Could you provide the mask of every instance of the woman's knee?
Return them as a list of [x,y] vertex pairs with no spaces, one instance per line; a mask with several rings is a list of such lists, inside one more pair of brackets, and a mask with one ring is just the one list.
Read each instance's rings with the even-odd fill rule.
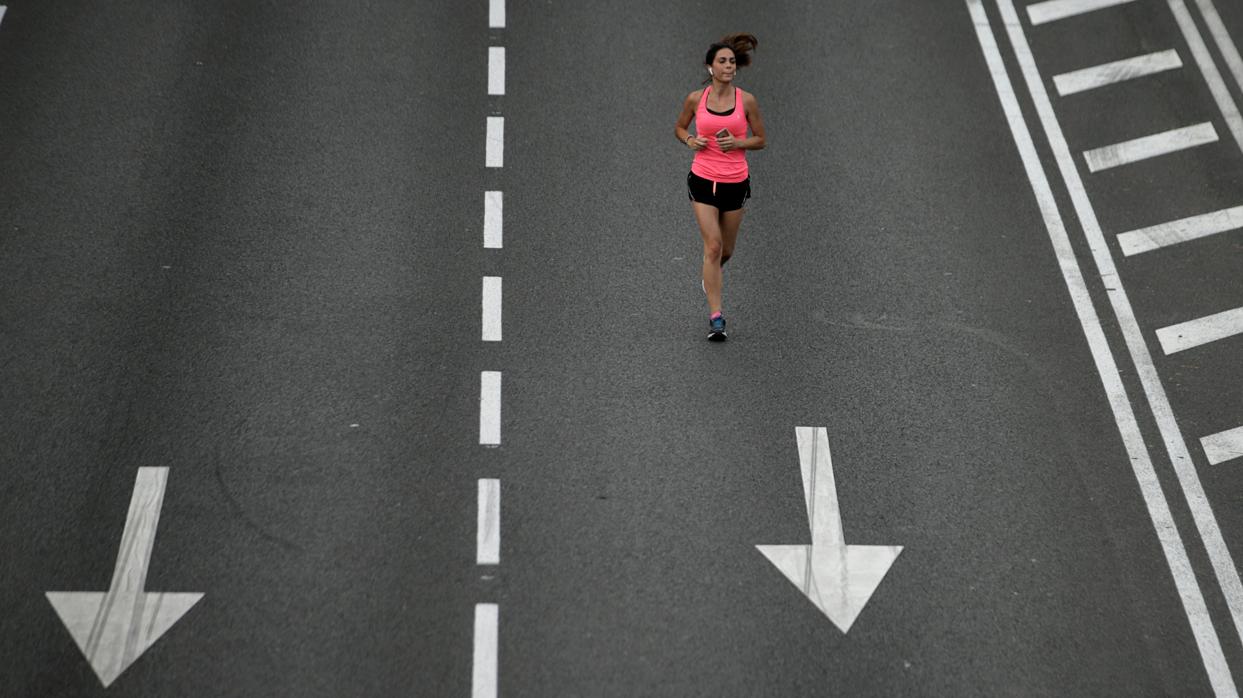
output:
[[722,242],[718,239],[708,239],[704,241],[704,255],[706,259],[719,262],[723,254],[723,247]]

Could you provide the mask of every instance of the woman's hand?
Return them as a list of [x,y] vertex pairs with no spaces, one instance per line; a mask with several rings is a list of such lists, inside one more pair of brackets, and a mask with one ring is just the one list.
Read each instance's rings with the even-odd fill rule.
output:
[[725,136],[716,136],[717,144],[722,152],[728,152],[739,147],[739,145],[731,133],[727,133]]
[[701,137],[689,136],[686,142],[689,148],[694,151],[698,151],[703,149],[707,146],[708,140],[706,137],[699,136]]

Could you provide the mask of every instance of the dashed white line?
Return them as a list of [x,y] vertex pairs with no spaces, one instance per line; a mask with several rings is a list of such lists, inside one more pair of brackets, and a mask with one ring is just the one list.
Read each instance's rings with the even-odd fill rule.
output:
[[505,47],[491,46],[488,52],[488,95],[505,95]]
[[1221,113],[1239,148],[1243,151],[1243,119],[1226,86],[1183,0],[1168,0],[1168,4],[1200,70]]
[[500,479],[478,479],[477,545],[477,565],[498,565],[500,561]]
[[503,195],[501,191],[484,191],[484,240],[483,245],[485,249],[501,249],[503,245]]
[[497,604],[481,603],[475,606],[474,643],[472,682],[472,698],[496,698],[497,694],[498,637],[499,615],[499,608]]
[[1201,438],[1201,443],[1210,464],[1214,465],[1237,458],[1243,457],[1243,425],[1236,428]]
[[0,23],[2,23],[5,14],[8,6],[0,5]]
[[[981,0],[966,0],[993,80],[1055,251],[1061,271],[1093,357],[1143,499],[1170,570],[1211,683],[1218,696],[1238,694],[1201,591],[1154,468],[1113,355],[1106,338],[1049,183],[1028,130]],[[1095,226],[1095,239],[1090,240],[1093,250],[1107,249],[1055,117],[1012,3],[1008,0],[997,0],[1003,21],[1036,107],[1085,229]]]
[[1132,2],[1134,0],[1047,0],[1028,5],[1027,9],[1030,20],[1033,25],[1037,25],[1101,9]]
[[1231,208],[1186,218],[1124,233],[1118,235],[1118,240],[1124,255],[1129,256],[1237,229],[1243,228],[1243,205]]
[[504,122],[504,117],[487,117],[486,144],[486,166],[490,168],[499,168],[503,166]]
[[1243,333],[1243,307],[1240,307],[1159,329],[1156,334],[1164,352],[1168,355],[1196,347]]
[[486,276],[482,280],[482,341],[489,342],[502,342],[502,277]]
[[1181,68],[1182,62],[1176,50],[1170,49],[1103,64],[1058,75],[1052,78],[1060,96],[1065,96],[1165,71]]
[[501,442],[501,409],[502,375],[500,371],[482,371],[481,376],[480,407],[480,445],[499,446]]
[[489,28],[505,28],[506,24],[505,0],[490,0],[489,5]]
[[1095,172],[1215,142],[1219,139],[1217,133],[1210,121],[1194,125],[1175,129],[1090,150],[1083,152],[1090,172]]

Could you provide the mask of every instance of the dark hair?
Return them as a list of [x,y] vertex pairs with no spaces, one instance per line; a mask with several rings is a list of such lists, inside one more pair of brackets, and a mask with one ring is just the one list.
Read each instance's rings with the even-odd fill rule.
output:
[[704,63],[706,65],[712,64],[718,51],[723,48],[730,48],[735,55],[737,67],[744,67],[750,64],[751,60],[749,53],[758,47],[758,40],[754,35],[745,33],[737,33],[723,36],[719,41],[712,43],[707,52]]

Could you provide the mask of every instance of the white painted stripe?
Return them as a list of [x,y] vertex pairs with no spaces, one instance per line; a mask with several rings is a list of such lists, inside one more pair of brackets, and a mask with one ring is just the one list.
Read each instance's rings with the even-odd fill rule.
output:
[[1196,125],[1174,129],[1168,131],[1086,151],[1084,156],[1090,171],[1095,172],[1215,142],[1219,139],[1212,123],[1205,122]]
[[1156,330],[1157,337],[1166,355],[1193,348],[1243,333],[1243,307],[1240,307]]
[[1237,229],[1243,228],[1243,206],[1240,206],[1186,218],[1124,233],[1117,235],[1123,255],[1128,256]]
[[489,48],[488,55],[488,95],[505,95],[505,47],[494,46]]
[[1210,464],[1217,464],[1243,456],[1243,426],[1201,438],[1201,443]]
[[1027,6],[1027,11],[1032,24],[1037,25],[1097,10],[1128,3],[1134,0],[1046,0]]
[[1,5],[0,6],[0,22],[2,22],[5,14],[7,10],[7,6]]
[[475,606],[473,671],[472,680],[472,698],[494,698],[498,695],[497,686],[499,606],[495,604],[482,603]]
[[502,277],[485,276],[482,280],[482,341],[489,342],[502,342]]
[[[1180,486],[1234,622],[1234,629],[1243,639],[1243,584],[1198,476],[1161,381],[1121,280],[1078,170],[1055,113],[1011,0],[996,0],[1037,113],[1065,184],[1098,272],[1135,368]],[[1157,478],[1114,361],[1109,355],[1110,402],[1115,400],[1114,390],[1120,391],[1114,408],[1115,420],[1124,406],[1126,425],[1120,429],[1131,458],[1131,465],[1165,553],[1209,679],[1217,696],[1239,696],[1189,561]],[[1062,268],[1078,265],[1068,242]],[[1108,353],[1108,344],[1100,333],[1099,346]],[[1101,333],[1098,322],[1094,332]]]
[[1239,148],[1243,151],[1243,118],[1231,96],[1183,0],[1167,0],[1182,33],[1223,117]]
[[498,371],[482,371],[481,376],[480,413],[480,445],[501,445],[501,390],[502,374]]
[[[966,0],[997,91],[1051,240],[1064,279],[1102,382],[1143,499],[1174,581],[1211,683],[1219,696],[1238,695],[1205,602],[1146,447],[1131,404],[1088,290],[1051,188],[1026,123],[980,0]],[[1047,132],[1056,132],[1060,146],[1055,145],[1059,166],[1075,175],[1079,190],[1071,192],[1086,202],[1071,156],[1055,120],[1012,4],[1007,0],[998,3],[1028,85],[1041,97],[1033,99]],[[1103,240],[1098,228],[1097,239]]]
[[477,547],[477,565],[496,565],[500,563],[500,479],[478,479]]
[[503,166],[504,122],[504,117],[487,117],[486,150],[486,167],[499,168]]
[[1236,46],[1228,33],[1211,0],[1197,0],[1197,5],[1209,30],[1239,89],[1243,91],[1243,61]]
[[1128,80],[1182,67],[1182,62],[1176,50],[1171,49],[1103,64],[1058,75],[1052,78],[1060,96],[1078,93]]
[[506,24],[505,0],[490,0],[489,5],[489,28],[505,28]]
[[484,249],[501,249],[503,245],[503,195],[501,191],[485,191],[484,212]]

